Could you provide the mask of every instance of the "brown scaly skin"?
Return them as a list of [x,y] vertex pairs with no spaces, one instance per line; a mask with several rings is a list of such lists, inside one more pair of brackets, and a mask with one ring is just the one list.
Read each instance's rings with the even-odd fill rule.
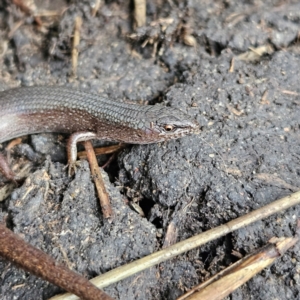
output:
[[146,144],[160,142],[179,138],[186,135],[199,132],[199,124],[188,115],[178,109],[157,105],[153,106],[130,104],[111,100],[89,92],[76,90],[64,87],[46,86],[48,87],[26,87],[7,90],[0,93],[0,143],[24,135],[45,132],[69,133],[71,136],[68,146],[69,167],[74,167],[77,154],[76,142],[94,139],[101,139],[134,144]]

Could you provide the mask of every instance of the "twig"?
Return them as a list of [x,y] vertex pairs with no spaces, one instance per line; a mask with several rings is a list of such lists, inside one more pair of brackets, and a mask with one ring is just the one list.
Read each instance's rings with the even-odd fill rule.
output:
[[262,96],[261,101],[262,104],[269,104],[270,103],[268,99],[268,90],[265,90]]
[[0,188],[0,203],[4,200],[12,193],[15,188],[15,184],[14,183],[10,183],[5,185],[1,187]]
[[9,31],[8,36],[7,34],[9,40],[12,39],[12,38],[17,30],[25,23],[25,20],[19,20],[21,21],[16,22],[13,26],[11,30]]
[[234,72],[235,62],[234,56],[231,60],[229,71],[229,73],[233,73]]
[[72,56],[72,74],[75,78],[77,75],[78,57],[78,48],[80,41],[80,31],[82,23],[82,21],[81,17],[77,17],[75,18],[74,33],[73,41]]
[[269,266],[278,258],[282,256],[285,252],[299,241],[299,236],[286,238],[276,239],[265,246],[248,255],[232,265],[218,273],[208,280],[195,287],[177,299],[178,300],[194,300],[198,299],[205,300],[220,300],[226,297],[235,290],[265,268]]
[[13,0],[12,2],[17,6],[25,13],[28,15],[34,14],[32,13],[36,10],[36,6],[34,2],[29,3],[28,0],[26,4],[24,0]]
[[146,0],[134,0],[134,16],[135,26],[138,27],[144,26],[146,23]]
[[[255,222],[287,209],[300,203],[300,192],[296,192],[288,196],[273,202],[244,216],[240,217],[225,224],[209,230],[200,234],[185,240],[145,257],[110,271],[91,280],[91,282],[100,288],[102,288],[126,278],[155,265],[168,260],[180,254],[196,248],[236,230]],[[51,300],[76,300],[78,298],[70,294],[66,294],[59,297],[52,297]]]
[[90,166],[91,171],[98,194],[98,195],[104,218],[109,219],[109,221],[111,221],[113,214],[109,199],[109,196],[106,190],[98,164],[92,144],[90,141],[85,141],[84,144],[87,156]]
[[93,3],[91,14],[94,18],[101,5],[101,0],[95,0]]
[[[94,149],[95,154],[98,155],[109,154],[114,153],[123,149],[128,146],[125,144],[117,144],[119,145],[115,145],[104,147],[102,147]],[[86,151],[81,151],[77,153],[78,158],[81,159],[86,158],[87,156]]]
[[[17,6],[26,14],[32,16],[34,16],[35,11],[36,13],[37,8],[34,2],[35,1],[28,2],[27,0],[27,2],[23,0],[12,0],[13,3]],[[35,21],[37,24],[37,25],[41,27],[42,26],[42,22],[39,16],[35,16],[37,17],[34,17]]]
[[90,282],[82,276],[70,270],[64,266],[58,263],[52,258],[42,251],[34,247],[27,243],[2,224],[0,224],[0,255],[23,269],[64,289],[77,295],[82,299],[91,300],[99,299],[100,300],[112,300],[112,298],[96,287]]
[[285,90],[281,90],[282,93],[285,94],[295,96],[299,96],[299,93],[298,93],[294,91]]
[[51,18],[61,16],[68,10],[68,7],[63,7],[59,9],[61,10],[39,10],[36,12],[34,14],[35,17],[46,17]]

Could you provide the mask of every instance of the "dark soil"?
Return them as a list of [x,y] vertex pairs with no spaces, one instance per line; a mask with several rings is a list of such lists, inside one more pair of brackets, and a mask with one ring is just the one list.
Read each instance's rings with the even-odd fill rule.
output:
[[[93,277],[161,249],[168,226],[172,221],[177,229],[177,242],[227,222],[300,189],[300,41],[300,1],[149,1],[147,8],[147,25],[134,31],[132,25],[132,6],[130,1],[105,1],[95,16],[91,14],[93,1],[81,1],[35,1],[38,9],[63,11],[62,6],[69,8],[56,17],[42,17],[38,20],[6,1],[0,1],[0,89],[4,90],[15,86],[48,85],[62,85],[91,90],[111,98],[152,104],[158,102],[181,109],[194,117],[201,125],[201,134],[159,144],[132,146],[124,150],[110,167],[105,177],[115,215],[113,223],[109,224],[102,217],[87,163],[83,161],[74,178],[68,178],[65,169],[65,137],[55,134],[43,134],[24,138],[22,144],[15,147],[12,162],[16,169],[28,164],[31,169],[24,183],[1,203],[2,213],[9,221],[10,228],[29,242],[88,278]],[[245,255],[266,244],[271,237],[294,236],[300,207],[294,207],[182,255],[104,289],[109,294],[117,299],[175,299],[187,290],[238,260],[233,251]],[[228,299],[300,299],[300,267],[299,244],[266,269],[233,293]],[[46,299],[61,292],[59,288],[18,269],[0,258],[0,299]],[[77,77],[72,76],[71,55],[74,20],[77,15],[83,19]],[[137,200],[146,217],[139,215],[128,203]]]

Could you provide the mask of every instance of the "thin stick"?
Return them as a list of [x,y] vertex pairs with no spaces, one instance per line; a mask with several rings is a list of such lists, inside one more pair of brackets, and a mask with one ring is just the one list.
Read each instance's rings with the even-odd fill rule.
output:
[[[96,155],[110,154],[113,153],[117,152],[123,149],[128,146],[125,144],[120,144],[116,145],[108,146],[105,147],[95,148],[94,151]],[[86,152],[85,151],[81,151],[77,153],[77,155],[79,158],[80,159],[86,158],[87,156]]]
[[79,54],[78,48],[80,41],[80,31],[82,23],[82,21],[81,17],[77,17],[75,18],[74,35],[73,39],[72,58],[72,74],[75,78],[77,75],[78,57],[78,52]]
[[287,250],[295,245],[299,240],[299,236],[292,237],[276,239],[274,243],[272,242],[248,255],[206,281],[196,286],[185,294],[176,299],[179,300],[212,300],[210,299],[219,300],[223,299],[235,290],[265,268],[271,265],[275,260],[284,255]]
[[109,199],[109,196],[106,190],[102,176],[100,172],[100,170],[93,147],[92,143],[89,141],[85,141],[84,144],[91,171],[97,191],[104,218],[111,220],[113,215],[113,214]]
[[56,285],[79,296],[81,299],[92,300],[98,299],[99,300],[112,300],[112,298],[96,287],[90,282],[82,276],[70,270],[66,267],[58,263],[52,258],[42,251],[34,247],[27,243],[2,224],[0,224],[0,255],[23,269]]
[[94,18],[101,5],[101,0],[96,0],[92,2],[94,3],[93,4],[91,14]]
[[234,56],[231,60],[231,62],[229,72],[232,73],[234,72],[235,62]]
[[[17,6],[26,14],[31,16],[35,14],[33,13],[37,11],[37,8],[34,2],[35,1],[27,2],[29,1],[19,0],[13,0],[12,2]],[[39,16],[35,17],[34,18],[36,23],[41,27],[43,24]]]
[[[229,233],[246,226],[252,223],[270,216],[271,215],[280,212],[298,204],[300,204],[300,192],[296,192],[288,196],[273,202],[244,216],[240,217],[225,224],[209,230],[205,232],[180,242],[143,258],[110,271],[91,280],[96,286],[102,288],[126,278],[155,265],[170,259],[178,255],[205,244],[211,241],[221,237]],[[51,298],[51,300],[76,300],[78,298],[70,294],[67,294]]]
[[134,0],[134,16],[135,26],[138,27],[144,26],[146,23],[146,0]]

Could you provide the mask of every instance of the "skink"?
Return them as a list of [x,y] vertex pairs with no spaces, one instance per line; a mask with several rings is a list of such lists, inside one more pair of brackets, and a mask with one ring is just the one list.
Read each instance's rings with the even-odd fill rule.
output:
[[69,165],[74,165],[77,155],[76,142],[92,139],[101,139],[136,144],[143,144],[154,143],[179,138],[188,134],[197,133],[200,125],[188,115],[178,109],[156,105],[152,106],[132,104],[114,101],[89,92],[54,86],[24,87],[4,91],[0,93],[0,143],[24,135],[45,132],[71,133],[68,145],[68,151]]

